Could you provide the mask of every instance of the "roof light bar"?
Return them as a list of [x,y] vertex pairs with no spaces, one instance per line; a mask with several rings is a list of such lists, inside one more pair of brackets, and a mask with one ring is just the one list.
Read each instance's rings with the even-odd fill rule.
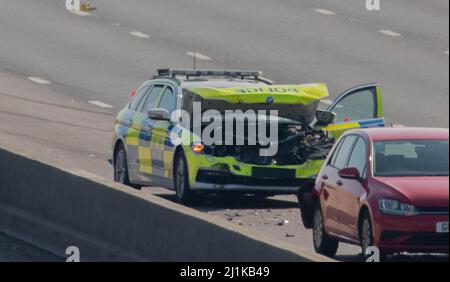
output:
[[239,77],[243,78],[248,77],[254,77],[256,78],[262,76],[262,71],[255,71],[233,70],[191,70],[173,69],[175,70],[167,69],[158,69],[158,76],[167,76],[174,77],[178,76],[195,77]]

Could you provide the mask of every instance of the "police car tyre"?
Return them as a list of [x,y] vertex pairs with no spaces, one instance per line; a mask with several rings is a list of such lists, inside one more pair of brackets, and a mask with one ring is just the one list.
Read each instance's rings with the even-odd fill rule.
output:
[[137,189],[141,189],[141,186],[137,185],[131,183],[129,179],[128,168],[127,161],[126,152],[123,146],[124,145],[119,145],[118,149],[116,150],[116,154],[114,160],[114,179],[115,181],[120,183],[131,187]]
[[314,226],[314,219],[315,207],[317,203],[318,202],[314,200],[312,192],[310,190],[300,189],[297,195],[300,208],[300,212],[303,226],[307,229],[312,229]]
[[314,248],[317,253],[330,257],[334,257],[336,254],[338,249],[339,243],[338,241],[334,239],[329,237],[326,233],[323,219],[323,215],[319,203],[316,207],[314,214],[313,238]]
[[175,163],[175,171],[174,176],[175,186],[177,201],[181,204],[187,205],[191,205],[195,203],[197,199],[197,194],[190,189],[189,182],[189,177],[187,167],[187,162],[183,153],[178,153]]

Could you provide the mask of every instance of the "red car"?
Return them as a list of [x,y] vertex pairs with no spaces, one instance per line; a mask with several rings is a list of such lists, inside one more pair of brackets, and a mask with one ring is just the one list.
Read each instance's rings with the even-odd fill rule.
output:
[[311,220],[313,231],[314,245],[316,252],[329,256],[335,256],[339,242],[343,242],[361,245],[364,255],[368,247],[374,246],[379,248],[381,255],[405,252],[416,253],[448,253],[449,243],[448,227],[449,213],[449,129],[395,128],[380,128],[351,131],[343,135],[333,148],[318,177],[313,191],[316,199],[316,205]]

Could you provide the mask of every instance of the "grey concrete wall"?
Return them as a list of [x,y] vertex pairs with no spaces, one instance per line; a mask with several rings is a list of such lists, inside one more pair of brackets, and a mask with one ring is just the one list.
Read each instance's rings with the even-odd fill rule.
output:
[[87,261],[250,261],[329,261],[323,257],[289,244],[276,241],[252,231],[154,196],[130,189],[109,181],[64,170],[57,167],[5,149],[0,149],[0,230],[50,251],[64,258],[66,247],[74,245],[80,248],[82,260]]

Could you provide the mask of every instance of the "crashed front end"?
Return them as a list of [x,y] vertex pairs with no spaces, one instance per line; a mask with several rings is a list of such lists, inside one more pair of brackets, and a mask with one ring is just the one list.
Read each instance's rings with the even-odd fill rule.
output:
[[[204,114],[211,109],[223,116],[226,122],[226,111],[269,111],[277,110],[277,117],[270,116],[267,120],[267,128],[271,122],[277,122],[277,149],[274,155],[261,155],[262,150],[266,149],[271,145],[258,143],[251,145],[247,129],[257,125],[247,119],[234,121],[245,125],[246,131],[242,137],[238,132],[233,132],[233,145],[227,145],[225,140],[219,144],[202,145],[202,152],[192,150],[192,144],[183,146],[188,162],[191,189],[196,190],[219,191],[239,191],[251,193],[286,194],[296,193],[303,184],[313,182],[334,142],[324,130],[314,128],[309,124],[313,122],[320,98],[328,97],[328,92],[326,86],[322,84],[313,84],[309,85],[261,87],[251,88],[217,89],[205,88],[187,89],[184,93],[185,99],[183,107],[188,112],[193,112],[192,105],[196,102],[201,102],[201,113]],[[231,133],[223,126],[216,129],[221,131],[223,136]],[[201,128],[203,131],[209,123],[202,123]],[[190,131],[195,132],[195,125],[191,124]],[[242,145],[236,140],[246,140]]]

